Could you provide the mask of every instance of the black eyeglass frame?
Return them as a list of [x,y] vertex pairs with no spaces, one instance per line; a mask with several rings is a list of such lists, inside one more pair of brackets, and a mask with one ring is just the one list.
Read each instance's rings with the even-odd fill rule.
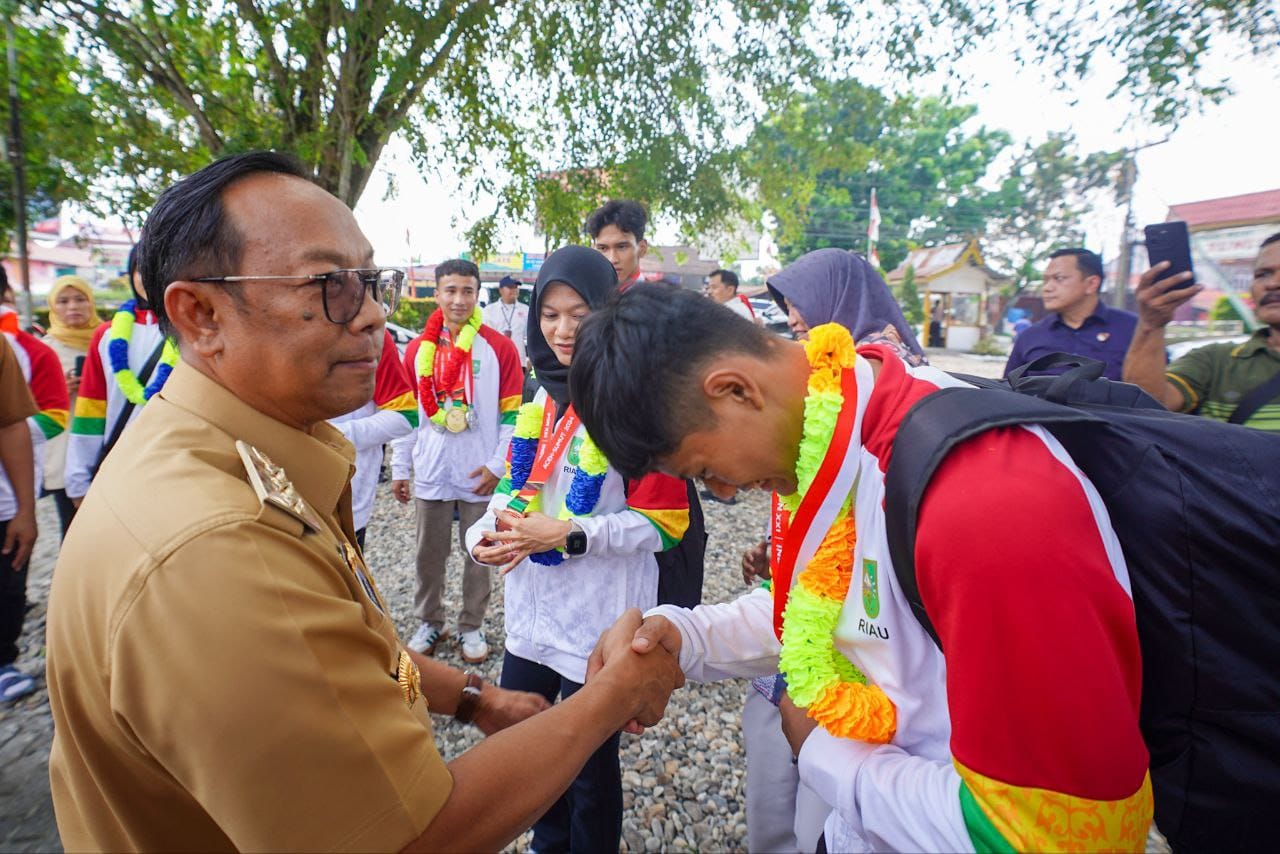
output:
[[[195,282],[220,283],[238,283],[254,281],[298,281],[300,285],[317,282],[326,285],[321,290],[322,300],[325,316],[331,322],[341,326],[349,323],[359,314],[366,291],[373,291],[374,301],[382,306],[389,317],[396,309],[407,273],[401,268],[381,267],[372,268],[337,269],[326,273],[289,275],[260,275],[201,277],[189,279]],[[330,287],[336,286],[335,300],[348,289],[348,274],[357,274],[361,287],[359,298],[353,300],[349,315],[342,319],[335,317],[330,305]],[[388,274],[392,277],[390,283],[384,282],[383,276]]]

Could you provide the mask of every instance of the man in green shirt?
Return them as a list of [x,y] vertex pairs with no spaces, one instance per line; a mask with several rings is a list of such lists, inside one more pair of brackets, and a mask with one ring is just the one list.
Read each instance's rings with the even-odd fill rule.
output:
[[[1265,325],[1242,344],[1228,343],[1211,344],[1191,351],[1166,367],[1164,363],[1164,329],[1178,308],[1202,290],[1202,286],[1181,287],[1193,274],[1184,273],[1162,279],[1158,278],[1169,265],[1165,261],[1142,274],[1137,291],[1139,322],[1124,362],[1123,379],[1138,385],[1172,411],[1197,413],[1216,420],[1228,421],[1250,393],[1268,383],[1280,373],[1280,232],[1264,239],[1255,263],[1251,291],[1258,320]],[[1246,426],[1280,433],[1280,388],[1272,385],[1269,393],[1243,422]]]

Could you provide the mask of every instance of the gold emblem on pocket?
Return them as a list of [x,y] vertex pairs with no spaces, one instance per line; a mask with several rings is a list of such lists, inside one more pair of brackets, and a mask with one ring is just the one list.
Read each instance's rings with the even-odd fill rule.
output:
[[408,706],[412,707],[416,700],[421,695],[421,688],[420,671],[406,651],[402,649],[399,654],[397,670],[397,680],[401,688]]

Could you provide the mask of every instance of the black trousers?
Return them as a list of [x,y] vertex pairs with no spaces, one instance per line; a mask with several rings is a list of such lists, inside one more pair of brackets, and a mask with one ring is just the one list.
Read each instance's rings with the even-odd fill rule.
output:
[[46,495],[53,495],[60,522],[61,539],[65,539],[66,534],[75,515],[77,509],[72,500],[62,488],[56,490],[47,490]]
[[[13,569],[11,556],[0,554],[0,667],[14,663],[18,656],[18,641],[21,636],[26,606],[26,586],[29,562],[16,572]],[[2,521],[0,525],[0,543],[6,535],[9,521]]]
[[[620,735],[616,732],[590,757],[569,788],[533,826],[532,849],[538,852],[616,852],[620,849],[623,805],[619,757]],[[554,702],[557,695],[566,699],[583,686],[565,678],[550,668],[513,655],[508,650],[504,657],[500,686],[507,689],[535,692]]]

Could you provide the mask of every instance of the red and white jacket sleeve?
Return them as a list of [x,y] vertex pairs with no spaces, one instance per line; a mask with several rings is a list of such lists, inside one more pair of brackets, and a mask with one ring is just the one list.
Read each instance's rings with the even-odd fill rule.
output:
[[384,332],[383,350],[377,368],[373,401],[376,411],[364,417],[336,423],[335,425],[358,451],[383,445],[400,437],[411,434],[418,424],[418,411],[415,394],[406,375],[390,332]]
[[1030,429],[1010,428],[988,432],[957,447],[940,466],[921,504],[916,545],[917,577],[923,601],[944,649],[953,762],[942,763],[915,756],[894,745],[875,746],[835,738],[817,729],[799,756],[802,780],[824,794],[851,827],[872,844],[906,850],[1142,850],[1153,813],[1146,750],[1138,726],[1142,671],[1134,615],[1123,567],[1103,541],[1110,527],[1096,493]]

